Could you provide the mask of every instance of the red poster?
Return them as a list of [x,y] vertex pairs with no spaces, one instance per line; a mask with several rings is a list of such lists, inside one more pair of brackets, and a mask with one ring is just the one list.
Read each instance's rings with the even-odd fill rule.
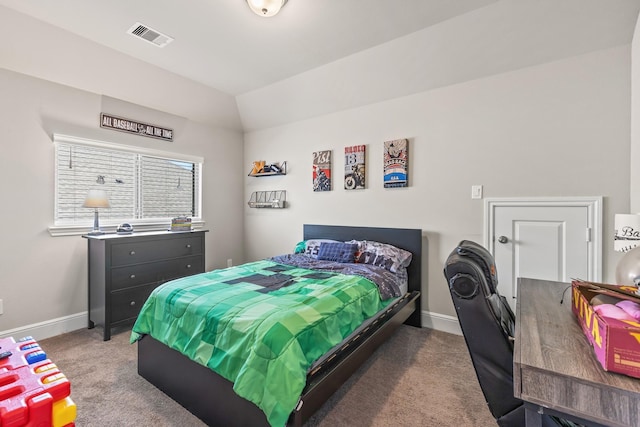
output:
[[313,153],[313,188],[314,192],[331,191],[331,150],[326,150]]

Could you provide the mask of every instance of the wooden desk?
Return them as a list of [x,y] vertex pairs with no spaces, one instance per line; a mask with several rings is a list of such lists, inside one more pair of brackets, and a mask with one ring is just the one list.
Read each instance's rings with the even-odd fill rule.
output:
[[518,294],[516,310],[516,332],[514,354],[514,395],[526,402],[526,426],[542,426],[541,414],[559,415],[587,425],[640,426],[640,379],[604,371],[596,358],[571,309],[571,287],[564,294],[564,303],[560,304],[563,292],[570,284],[566,283],[529,279],[518,279]]

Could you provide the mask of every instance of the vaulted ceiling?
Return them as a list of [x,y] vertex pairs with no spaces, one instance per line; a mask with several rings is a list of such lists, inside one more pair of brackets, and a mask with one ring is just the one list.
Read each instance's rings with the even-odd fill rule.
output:
[[[64,29],[101,44],[233,95],[240,94],[275,82],[455,17],[491,3],[496,0],[320,0],[290,0],[277,16],[269,18],[258,17],[248,7],[245,0],[203,0],[183,2],[172,0],[111,0],[107,2],[94,0],[1,0],[0,4]],[[175,39],[162,49],[126,33],[137,21]]]
[[[4,7],[44,22],[67,32],[237,98],[246,129],[253,104],[262,110],[280,98],[284,88],[290,92],[301,86],[308,88],[320,69],[320,77],[351,73],[349,81],[362,85],[362,100],[327,107],[327,111],[375,101],[371,85],[376,85],[380,76],[359,82],[356,76],[368,73],[371,67],[393,61],[408,67],[408,71],[392,75],[384,68],[391,82],[376,98],[383,99],[519,68],[600,49],[631,43],[640,7],[640,0],[289,0],[278,16],[267,18],[256,16],[243,0],[202,0],[183,2],[172,0],[0,0],[0,15]],[[138,22],[173,39],[162,49],[126,32]],[[17,34],[3,34],[5,48],[13,42],[11,37],[30,37],[29,27]],[[29,67],[22,52],[15,70]],[[255,123],[249,127],[262,127],[282,121],[274,119],[267,123]],[[322,112],[317,110],[293,118],[299,118]]]
[[[54,25],[96,42],[232,95],[242,94],[284,79],[492,4],[493,0],[290,0],[276,17],[262,18],[252,13],[244,0],[203,0],[183,2],[172,0],[111,0],[107,2],[94,0],[0,0],[0,4]],[[176,39],[163,49],[127,34],[127,30],[138,22]],[[637,10],[638,1],[616,0],[598,0],[613,13],[618,9]],[[575,12],[575,19],[604,19],[608,17],[589,5],[590,1]],[[619,31],[629,34],[628,23],[619,26]],[[572,2],[559,0],[558,9]],[[571,31],[572,22],[567,21],[567,32]],[[595,30],[592,36],[599,37]]]

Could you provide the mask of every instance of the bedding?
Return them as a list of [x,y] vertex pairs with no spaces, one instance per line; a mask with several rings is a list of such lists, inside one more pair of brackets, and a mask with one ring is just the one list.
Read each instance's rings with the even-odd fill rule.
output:
[[321,260],[302,254],[285,254],[271,258],[272,261],[284,264],[298,266],[296,267],[360,276],[367,278],[376,284],[383,300],[401,296],[405,292],[407,286],[408,276],[407,272],[405,268],[400,268],[397,272],[393,273],[384,268],[370,264],[344,263]]
[[233,383],[235,393],[259,406],[272,426],[283,426],[295,407],[306,382],[306,374],[311,364],[353,331],[366,319],[383,309],[389,302],[388,298],[401,295],[402,280],[406,280],[406,272],[395,275],[381,267],[319,260],[304,254],[289,254],[226,269],[214,271],[171,281],[155,289],[143,307],[133,328],[131,343],[148,333],[159,341],[218,373]]
[[392,272],[396,272],[402,268],[406,268],[410,263],[413,255],[409,252],[391,245],[374,241],[361,241],[353,240],[348,243],[358,244],[359,248],[355,261],[357,263],[376,265],[385,268]]

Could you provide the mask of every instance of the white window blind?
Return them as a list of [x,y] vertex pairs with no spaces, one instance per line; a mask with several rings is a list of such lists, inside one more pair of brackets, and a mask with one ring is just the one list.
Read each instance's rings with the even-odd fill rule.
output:
[[107,192],[111,208],[98,209],[101,224],[128,222],[140,223],[166,221],[177,216],[200,217],[201,174],[202,160],[195,157],[81,139],[72,137],[54,136],[56,155],[56,193],[55,226],[92,225],[94,215],[93,209],[82,207],[85,197],[90,189],[101,189]]
[[141,181],[140,218],[153,218],[174,217],[182,215],[195,216],[196,194],[198,170],[198,165],[194,163],[144,156],[139,156]]

